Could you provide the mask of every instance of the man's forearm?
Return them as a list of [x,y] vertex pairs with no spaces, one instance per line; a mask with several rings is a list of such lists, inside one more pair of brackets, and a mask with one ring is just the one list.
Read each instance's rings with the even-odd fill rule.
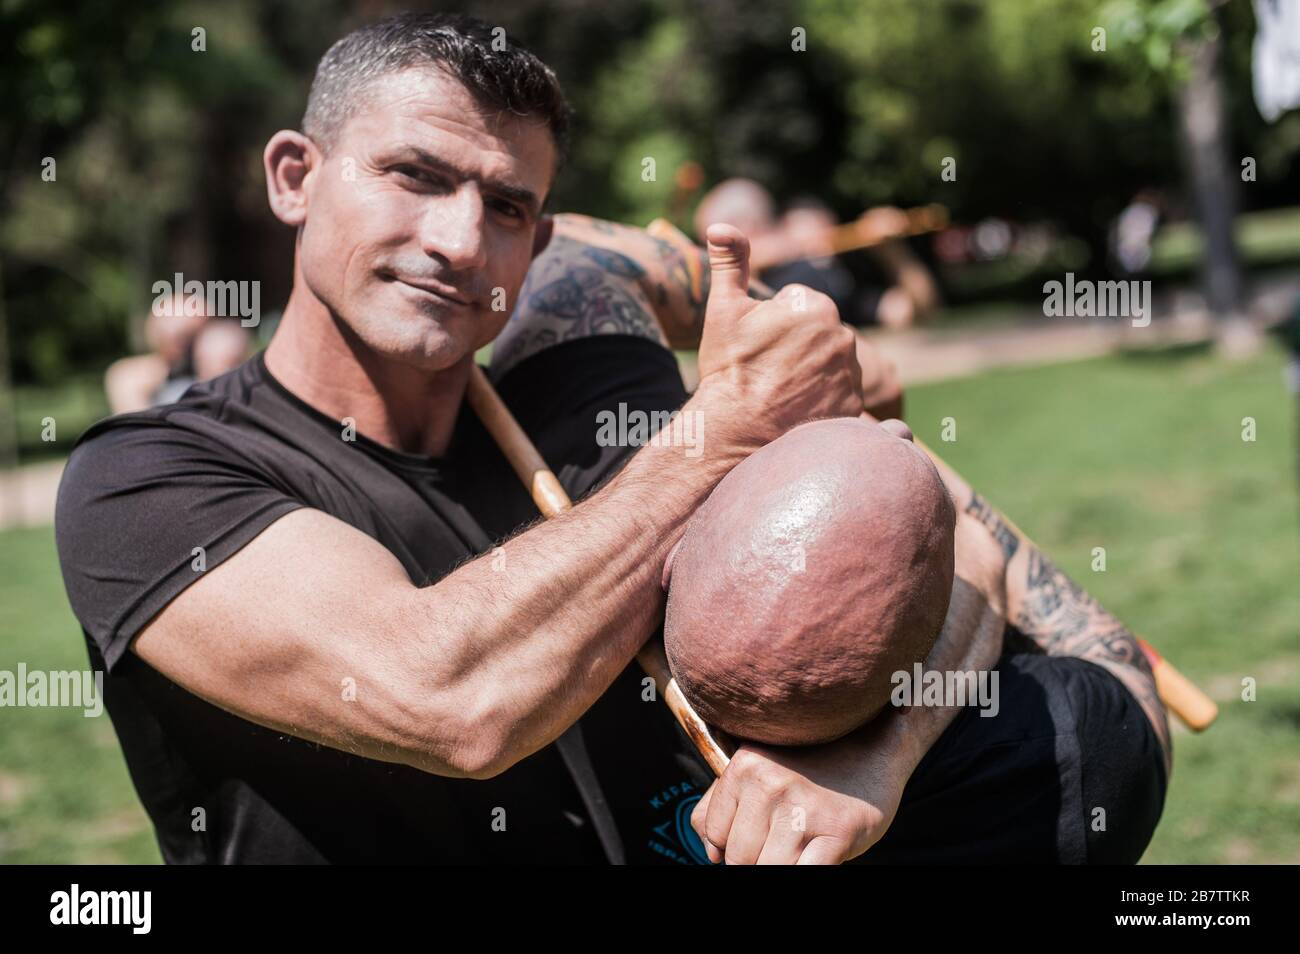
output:
[[[437,658],[428,670],[436,685],[458,684],[460,697],[482,700],[484,729],[492,755],[484,774],[495,774],[554,740],[608,688],[661,621],[663,602],[660,578],[667,554],[689,517],[735,462],[715,441],[709,454],[688,458],[681,447],[644,446],[608,485],[569,512],[531,528],[429,588],[417,592],[413,625],[423,632],[458,633],[429,647]],[[702,413],[688,403],[684,411]]]
[[1106,668],[1130,690],[1152,723],[1163,747],[1167,768],[1170,764],[1171,746],[1167,716],[1158,695],[1151,667],[1134,634],[1065,574],[1031,542],[1024,539],[1014,526],[946,465],[938,465],[960,511],[978,520],[1005,555],[1007,590],[1007,618],[1041,653],[1080,657]]
[[[940,636],[925,663],[926,670],[944,672],[983,672],[993,668],[1001,652],[1005,619],[990,603],[977,587],[958,577],[954,582],[949,614]],[[960,713],[960,707],[953,705],[940,706],[915,706],[901,711],[898,720],[900,730],[906,732],[915,748],[911,754],[914,767]]]
[[1063,572],[1034,545],[1022,542],[1008,569],[1010,618],[1016,629],[1046,654],[1072,656],[1088,660],[1107,669],[1125,685],[1137,700],[1155,729],[1163,749],[1167,768],[1171,761],[1171,743],[1166,712],[1159,698],[1152,669],[1135,635]]

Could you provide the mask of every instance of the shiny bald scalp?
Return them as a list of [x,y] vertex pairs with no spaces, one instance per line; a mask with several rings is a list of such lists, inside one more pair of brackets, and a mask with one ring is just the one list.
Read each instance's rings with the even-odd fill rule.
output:
[[915,445],[864,419],[839,418],[802,424],[749,457],[726,476],[691,520],[672,560],[664,643],[671,670],[689,701],[709,723],[740,738],[780,745],[815,744],[836,739],[876,716],[888,701],[893,673],[925,660],[945,619],[953,582],[955,514],[952,501],[931,460]]

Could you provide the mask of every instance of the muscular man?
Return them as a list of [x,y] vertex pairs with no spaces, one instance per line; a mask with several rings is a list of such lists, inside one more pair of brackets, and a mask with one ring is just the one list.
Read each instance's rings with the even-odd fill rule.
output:
[[[608,289],[545,266],[524,277],[551,230],[541,210],[561,157],[566,109],[552,73],[518,45],[497,51],[490,27],[457,17],[407,16],[366,27],[336,43],[319,67],[302,130],[276,133],[265,150],[269,203],[296,234],[294,289],[268,351],[168,406],[108,420],[83,436],[62,483],[55,528],[70,601],[82,624],[129,767],[168,862],[471,861],[702,861],[707,855],[690,822],[708,777],[661,703],[647,698],[633,655],[662,618],[661,567],[691,513],[736,463],[803,420],[857,413],[864,397],[854,341],[824,297],[757,303],[745,297],[744,237],[725,228],[711,232],[712,293],[706,302],[677,280],[672,259],[637,283],[652,303],[680,303],[699,337],[701,384],[688,399],[665,341],[683,337],[683,324],[657,326],[619,276]],[[895,714],[831,758],[844,792],[804,766],[809,827],[795,857],[815,862],[848,859],[880,838],[914,768],[958,713],[916,709]],[[532,503],[462,399],[474,350],[496,338],[498,388],[579,504],[572,512],[535,527]],[[595,441],[598,412],[619,407],[697,412],[709,423],[702,454],[662,445],[608,447]],[[931,663],[965,666],[982,631],[946,624]],[[766,844],[770,820],[743,811],[724,850],[742,859],[742,840]],[[723,782],[764,799],[769,789],[743,779],[765,756],[742,752]],[[977,618],[988,605],[975,597],[961,603]]]
[[[112,418],[87,433],[73,453],[61,487],[55,526],[69,599],[83,627],[129,767],[168,862],[464,861],[687,861],[704,857],[688,821],[701,773],[662,702],[647,698],[633,657],[662,617],[661,565],[689,515],[733,465],[805,418],[853,414],[863,404],[853,338],[827,300],[813,296],[803,313],[780,301],[745,308],[711,301],[699,389],[688,400],[670,351],[638,334],[589,334],[534,351],[498,374],[499,389],[580,505],[557,520],[533,527],[535,508],[462,397],[475,351],[495,338],[513,311],[526,332],[530,308],[516,308],[528,266],[551,234],[542,210],[560,163],[568,111],[554,75],[535,56],[468,18],[411,14],[362,28],[333,46],[318,68],[301,130],[275,133],[264,152],[271,210],[296,232],[294,289],[268,351],[167,406]],[[654,412],[682,407],[709,422],[703,453],[596,444],[596,413],[622,405]],[[721,228],[711,247],[722,287],[739,275],[742,236]],[[594,292],[579,282],[546,301],[561,312]]]

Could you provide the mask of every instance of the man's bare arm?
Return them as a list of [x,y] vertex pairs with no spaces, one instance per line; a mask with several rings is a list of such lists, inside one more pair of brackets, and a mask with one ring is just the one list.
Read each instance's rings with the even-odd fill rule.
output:
[[710,283],[708,255],[705,249],[687,242],[675,243],[651,234],[644,229],[575,214],[556,215],[556,232],[582,243],[615,252],[637,265],[636,280],[651,306],[656,321],[670,347],[680,349],[696,349],[701,338]]
[[725,470],[726,462],[694,460],[689,467],[666,466],[663,458],[675,449],[647,447],[606,487],[572,511],[505,542],[500,552],[466,564],[433,586],[417,589],[392,554],[360,531],[319,511],[303,509],[282,518],[180,595],[138,636],[132,648],[149,664],[189,690],[245,719],[367,757],[406,763],[440,775],[490,777],[553,740],[604,692],[660,622],[659,569],[685,520]]
[[1006,567],[1008,620],[1041,651],[1049,655],[1066,655],[1086,659],[1107,669],[1129,689],[1153,725],[1163,747],[1167,769],[1171,766],[1171,743],[1166,712],[1158,696],[1152,669],[1134,634],[1053,563],[951,468],[941,464],[939,469],[959,510],[982,525],[1004,555]]
[[[139,636],[133,649],[146,661],[184,687],[245,718],[333,746],[443,774],[486,778],[554,740],[604,692],[658,624],[664,607],[660,579],[665,556],[693,512],[730,467],[806,418],[846,415],[861,404],[852,335],[839,324],[830,299],[812,295],[797,315],[788,301],[755,302],[746,297],[748,247],[741,235],[724,228],[713,230],[713,278],[700,386],[681,410],[708,421],[708,442],[691,449],[653,444],[642,448],[608,485],[569,511],[506,542],[499,554],[464,565],[430,588],[416,589],[389,552],[361,532],[314,510],[287,515],[175,599]],[[343,700],[340,690],[349,677],[356,682],[356,701]]]
[[554,231],[547,249],[535,259],[520,294],[520,304],[494,345],[491,370],[495,378],[533,354],[563,341],[598,334],[623,334],[643,337],[672,348],[695,348],[699,344],[708,289],[708,262],[706,250],[694,248],[704,279],[702,294],[693,293],[683,253],[670,243],[652,237],[643,230],[578,215],[564,214],[554,216]]
[[[643,229],[568,213],[554,216],[554,234],[549,247],[535,260],[520,297],[521,305],[494,344],[491,371],[496,378],[526,358],[561,341],[594,333],[618,333],[644,337],[678,350],[699,348],[711,278],[706,250],[688,242],[670,242]],[[902,389],[895,365],[864,338],[856,337],[856,352],[865,407],[879,419],[902,415]],[[755,290],[750,293],[756,300],[771,297]]]

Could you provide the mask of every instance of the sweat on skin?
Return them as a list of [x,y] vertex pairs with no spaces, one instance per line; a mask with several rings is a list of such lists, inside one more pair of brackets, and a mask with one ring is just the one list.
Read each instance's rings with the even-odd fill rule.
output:
[[937,470],[900,421],[880,425],[860,419],[838,418],[802,424],[747,458],[724,478],[691,520],[665,571],[669,588],[664,644],[672,673],[689,701],[706,721],[739,738],[776,745],[811,745],[837,739],[874,718],[889,701],[894,674],[926,659],[947,614],[954,576],[954,508]]

